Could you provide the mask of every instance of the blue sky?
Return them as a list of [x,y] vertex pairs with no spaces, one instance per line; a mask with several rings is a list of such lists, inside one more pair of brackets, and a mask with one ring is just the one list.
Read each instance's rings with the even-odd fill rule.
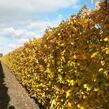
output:
[[21,46],[27,41],[35,37],[36,38],[42,37],[46,28],[50,26],[51,27],[57,26],[62,20],[65,20],[70,16],[78,12],[84,4],[88,4],[86,5],[91,9],[93,9],[95,3],[93,4],[90,3],[90,0],[0,0],[0,53],[4,53],[5,54]]

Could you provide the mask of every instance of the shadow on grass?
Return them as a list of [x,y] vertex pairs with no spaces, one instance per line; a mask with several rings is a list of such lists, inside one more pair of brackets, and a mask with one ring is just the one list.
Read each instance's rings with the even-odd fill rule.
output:
[[5,75],[4,77],[3,69],[0,61],[0,109],[8,109],[8,105],[10,100],[10,98],[7,92],[8,92],[8,89],[5,85],[4,81]]

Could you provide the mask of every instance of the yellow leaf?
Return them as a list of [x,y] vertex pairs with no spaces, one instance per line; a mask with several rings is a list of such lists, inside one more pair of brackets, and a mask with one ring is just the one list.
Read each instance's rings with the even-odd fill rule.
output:
[[86,88],[87,88],[87,84],[84,84],[83,87]]
[[101,61],[101,65],[104,66],[105,65],[105,61]]
[[59,67],[58,72],[62,72],[63,69],[60,68]]
[[106,52],[106,54],[109,54],[109,48]]
[[104,70],[102,69],[104,68],[101,68],[100,67],[99,72]]
[[72,56],[75,58],[73,59],[77,59],[77,56],[76,55]]
[[68,106],[71,107],[72,107],[70,102],[68,102]]
[[88,91],[92,90],[91,89],[91,88],[88,84],[84,84],[83,87]]
[[73,87],[74,83],[74,80],[70,80],[69,82]]
[[91,58],[93,58],[97,56],[99,52],[97,51],[98,52],[94,52],[91,56]]
[[83,99],[86,99],[86,97],[87,96],[83,95]]
[[109,40],[106,36],[106,38],[104,38],[104,41],[108,41]]
[[80,105],[79,103],[77,106],[79,109],[85,109],[85,107]]
[[95,93],[96,92],[100,90],[98,88],[94,88]]
[[83,106],[81,106],[80,109],[85,109],[85,107]]
[[59,36],[62,34],[58,33],[58,37]]
[[71,90],[68,90],[66,93],[66,98],[68,98],[71,94],[70,95]]
[[107,54],[109,54],[109,48],[107,47],[102,50],[102,51],[106,53]]

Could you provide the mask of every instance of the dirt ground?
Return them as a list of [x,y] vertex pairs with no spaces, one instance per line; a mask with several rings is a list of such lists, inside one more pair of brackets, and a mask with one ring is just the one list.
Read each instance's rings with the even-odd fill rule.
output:
[[31,99],[26,91],[16,79],[15,77],[8,69],[3,63],[0,63],[0,109],[39,109],[38,105],[35,103],[33,99]]

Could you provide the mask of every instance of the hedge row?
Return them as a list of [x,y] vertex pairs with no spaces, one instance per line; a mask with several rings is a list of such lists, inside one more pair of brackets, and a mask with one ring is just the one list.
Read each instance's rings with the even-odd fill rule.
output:
[[95,13],[100,13],[102,16],[102,9],[97,10],[88,12],[85,6],[78,15],[70,17],[67,21],[62,21],[58,27],[46,30],[45,34],[42,38],[38,40],[34,39],[27,43],[22,47],[16,50],[3,58],[9,60],[5,62],[7,64],[21,84],[29,91],[30,96],[36,99],[47,109],[109,109],[109,28],[108,30],[109,25],[103,23],[103,19],[99,19],[99,15]]

